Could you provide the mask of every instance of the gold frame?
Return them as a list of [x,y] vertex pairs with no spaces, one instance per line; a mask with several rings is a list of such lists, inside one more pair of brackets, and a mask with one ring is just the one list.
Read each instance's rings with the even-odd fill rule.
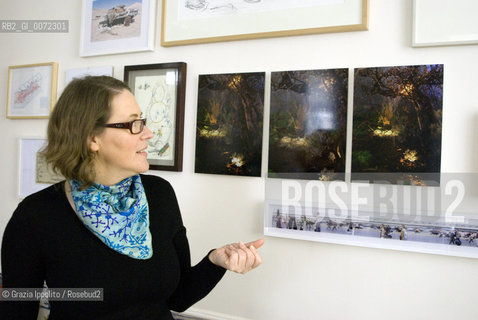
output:
[[[7,101],[7,110],[6,117],[10,119],[42,119],[49,118],[49,114],[53,108],[56,101],[57,85],[58,63],[54,62],[46,62],[48,63],[29,64],[25,65],[9,66],[8,71],[8,78]],[[51,72],[49,72],[50,81],[49,96],[48,94],[49,102],[49,107],[48,114],[43,114],[34,112],[30,114],[11,114],[12,108],[10,101],[12,94],[11,90],[13,90],[12,85],[12,79],[14,71],[21,69],[31,69],[32,76],[35,71],[35,68],[47,66],[51,67]]]
[[[290,28],[286,30],[276,29],[272,31],[260,32],[249,32],[226,35],[216,35],[194,38],[189,38],[185,36],[181,39],[167,39],[169,30],[174,28],[168,26],[168,2],[178,1],[180,0],[163,0],[162,7],[162,13],[161,46],[166,47],[192,44],[196,44],[238,40],[255,39],[290,36],[340,32],[359,31],[368,30],[369,0],[348,0],[343,4],[337,6],[345,7],[355,4],[356,8],[360,8],[361,13],[356,12],[357,16],[361,14],[361,22],[348,24],[335,25],[333,24],[315,27],[305,28]],[[213,20],[214,18],[202,19],[204,27],[208,25],[208,20]],[[335,14],[329,13],[327,18],[334,19],[329,16],[335,17]],[[260,13],[263,15],[271,14],[270,12]],[[188,30],[188,35],[190,34],[192,30]],[[339,16],[336,21],[341,21]],[[220,27],[216,26],[216,29],[221,29]],[[209,26],[208,29],[215,29]]]

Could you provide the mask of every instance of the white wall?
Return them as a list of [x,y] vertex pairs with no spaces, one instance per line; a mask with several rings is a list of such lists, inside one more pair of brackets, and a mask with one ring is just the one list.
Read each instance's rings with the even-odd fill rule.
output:
[[[265,184],[263,178],[236,177],[194,174],[194,160],[197,84],[198,74],[237,72],[266,71],[268,79],[271,71],[289,70],[444,63],[445,69],[442,168],[443,172],[478,172],[477,132],[478,116],[478,98],[475,91],[478,86],[478,46],[463,46],[424,48],[411,48],[411,0],[370,0],[370,31],[305,36],[162,48],[158,40],[154,52],[82,58],[78,57],[79,45],[81,1],[49,0],[1,0],[0,5],[0,19],[68,19],[71,30],[66,34],[16,34],[0,33],[0,76],[0,127],[2,131],[2,148],[0,172],[0,234],[17,204],[18,166],[18,143],[21,136],[44,136],[48,120],[8,120],[6,115],[7,66],[52,61],[59,62],[59,92],[63,88],[65,69],[113,64],[115,77],[123,79],[123,65],[185,61],[188,65],[184,157],[184,173],[150,172],[170,180],[177,192],[191,245],[193,260],[197,261],[211,248],[232,241],[256,239],[262,235],[262,217]],[[260,268],[245,276],[230,273],[209,296],[198,304],[197,308],[253,319],[269,320],[292,319],[477,319],[476,289],[478,285],[478,260],[471,259],[383,250],[266,237],[266,243],[262,250],[264,262]],[[160,7],[158,7],[156,32],[160,34]]]

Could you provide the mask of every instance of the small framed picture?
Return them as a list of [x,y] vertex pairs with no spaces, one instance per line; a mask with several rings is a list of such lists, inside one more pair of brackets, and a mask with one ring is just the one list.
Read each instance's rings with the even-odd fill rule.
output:
[[30,118],[48,118],[56,100],[57,80],[58,64],[53,61],[48,63],[44,63],[14,66],[10,66],[8,70],[7,112],[7,118],[13,119]]
[[36,137],[20,137],[19,157],[20,161],[19,172],[19,177],[18,196],[22,199],[33,193],[41,190],[50,185],[58,182],[64,180],[64,177],[53,171],[53,169],[46,162],[44,156],[39,152],[46,146],[47,142],[46,138]]
[[84,57],[90,56],[146,51],[152,51],[154,48],[154,26],[156,6],[156,0],[82,0],[82,19],[80,52],[80,56]]
[[183,62],[171,63],[139,65],[125,66],[124,71],[124,80],[129,86],[135,96],[145,118],[147,119],[147,127],[153,132],[154,136],[148,142],[148,161],[152,170],[182,171],[183,136],[184,132],[184,113],[185,101],[186,73],[187,65]]

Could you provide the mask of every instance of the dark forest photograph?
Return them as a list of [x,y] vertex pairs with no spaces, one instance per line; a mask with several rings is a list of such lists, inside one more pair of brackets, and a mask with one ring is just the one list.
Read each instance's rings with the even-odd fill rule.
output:
[[352,158],[352,179],[364,178],[366,174],[377,174],[381,173],[390,174],[386,180],[393,183],[399,183],[415,185],[432,185],[439,182],[439,177],[441,157],[442,115],[443,91],[443,65],[420,65],[416,66],[406,66],[363,68],[355,68]]
[[344,180],[345,164],[348,78],[348,69],[330,69],[326,70],[315,70],[272,72],[271,77],[271,94],[269,144],[268,177],[275,178],[305,179],[314,180]]
[[203,173],[220,174],[246,176],[261,176],[261,170],[264,102],[265,73],[248,73],[205,75],[199,75],[199,78],[195,164],[195,173]]

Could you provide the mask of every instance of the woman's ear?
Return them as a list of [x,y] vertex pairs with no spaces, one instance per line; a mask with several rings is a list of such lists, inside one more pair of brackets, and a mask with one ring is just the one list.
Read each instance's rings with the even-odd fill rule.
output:
[[88,137],[88,145],[89,149],[93,152],[97,152],[98,151],[100,147],[99,138],[97,136],[91,135],[93,136]]

